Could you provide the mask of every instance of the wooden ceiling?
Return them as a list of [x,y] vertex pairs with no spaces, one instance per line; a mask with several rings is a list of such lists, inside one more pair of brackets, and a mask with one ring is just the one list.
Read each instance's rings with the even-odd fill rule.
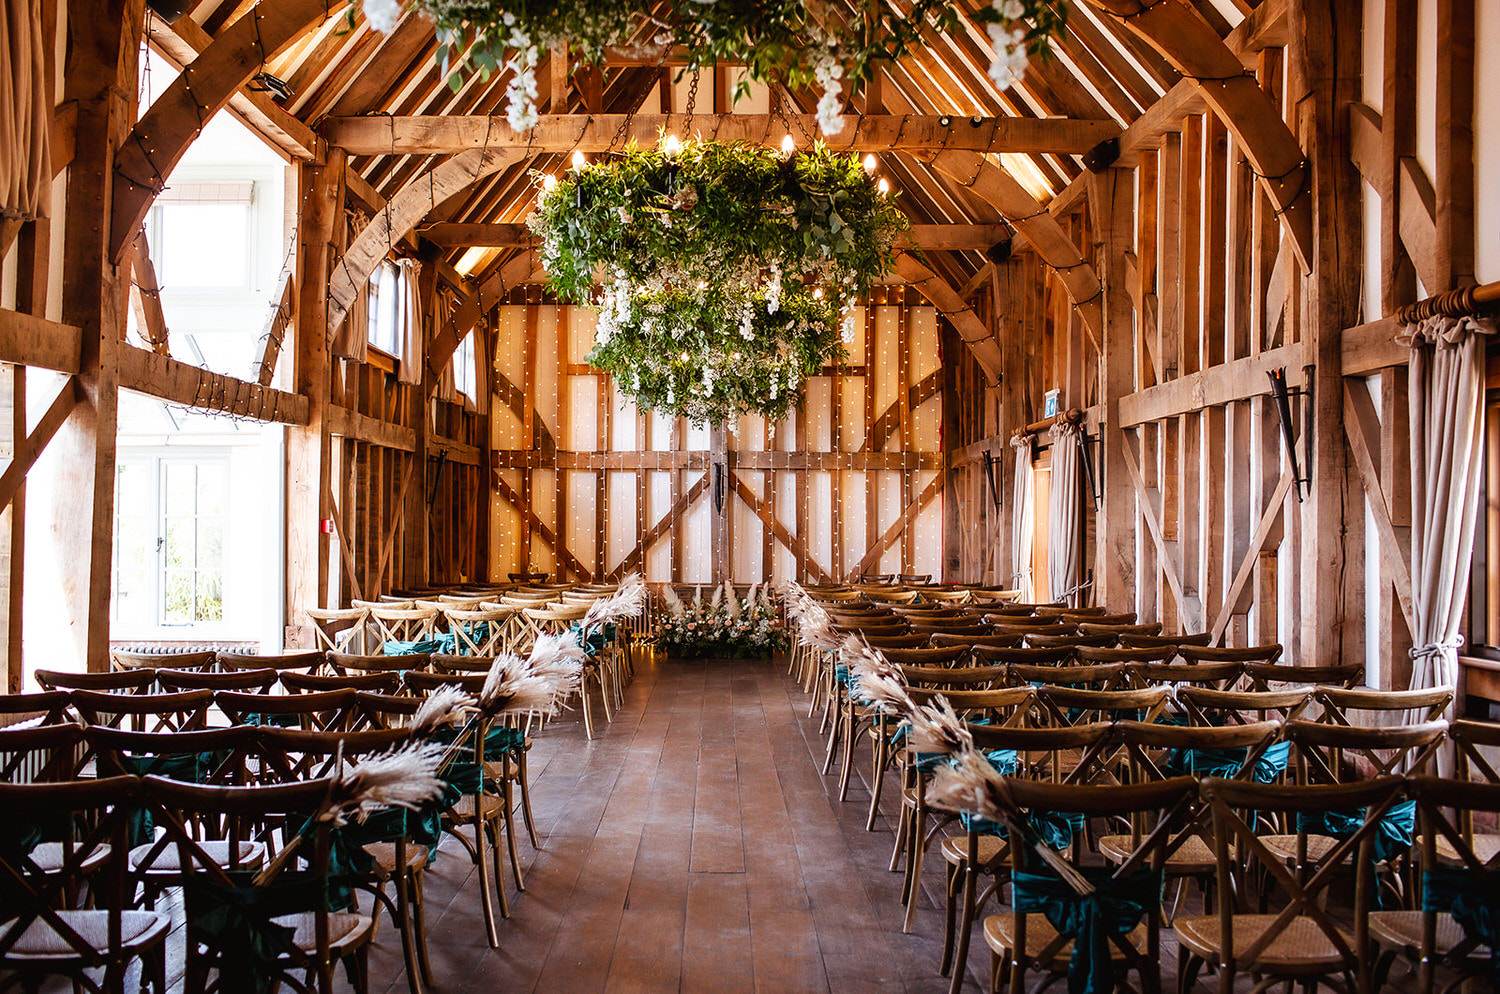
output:
[[[929,31],[926,47],[882,70],[852,101],[849,113],[953,117],[944,129],[986,137],[882,152],[880,165],[914,224],[924,226],[996,225],[1005,220],[994,196],[986,197],[933,153],[964,147],[1002,168],[1042,205],[1057,211],[1077,202],[1082,152],[1103,136],[1145,137],[1169,122],[1155,118],[1201,111],[1202,104],[1181,96],[1179,72],[1098,0],[1071,0],[1066,35],[1054,42],[1055,58],[1033,61],[1022,84],[999,91],[988,76],[988,43],[982,27],[969,19],[953,34]],[[462,121],[447,125],[451,146],[411,152],[395,138],[406,117],[503,115],[506,74],[484,81],[470,74],[456,94],[438,74],[432,24],[409,12],[389,37],[369,30],[360,16],[350,25],[348,3],[328,0],[328,12],[264,62],[264,70],[288,83],[292,94],[280,103],[248,86],[234,95],[227,108],[295,158],[317,153],[325,138],[349,149],[349,200],[372,215],[417,179],[474,141],[461,135]],[[534,152],[480,177],[427,212],[414,234],[445,261],[440,270],[451,280],[469,246],[490,247],[481,266],[466,274],[476,284],[528,268],[519,259],[530,251],[523,233],[512,227],[525,219],[535,198],[529,172],[562,169],[572,148],[538,138]],[[537,74],[543,114],[641,115],[628,130],[638,134],[650,115],[688,112],[683,95],[691,74],[674,86],[683,61],[668,55],[651,62],[623,53],[596,70],[547,54]],[[172,27],[153,17],[147,26],[154,49],[180,68],[257,8],[254,0],[202,0]],[[1237,46],[1236,57],[1253,66],[1256,49],[1285,42],[1281,0],[1184,0],[1224,39],[1249,18],[1259,44]],[[986,262],[981,242],[998,228],[949,231],[924,227],[913,241],[932,268],[956,288],[971,285]],[[757,125],[776,143],[789,130],[801,145],[817,137],[809,118],[818,94],[774,86],[752,98],[764,116]],[[709,131],[716,113],[729,112],[733,66],[701,73],[693,107],[695,130]],[[589,148],[619,147],[601,119]],[[1063,129],[1044,119],[1072,119],[1078,126]],[[369,138],[382,130],[393,153]],[[1020,224],[1016,247],[1025,247],[1028,231]],[[970,11],[982,0],[957,0]],[[899,11],[908,0],[887,0]]]

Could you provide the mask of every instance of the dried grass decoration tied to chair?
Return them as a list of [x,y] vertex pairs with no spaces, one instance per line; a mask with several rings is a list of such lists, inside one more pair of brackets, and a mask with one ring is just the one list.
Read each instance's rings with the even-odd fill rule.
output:
[[804,381],[843,356],[841,335],[852,335],[854,300],[885,274],[893,260],[895,239],[908,225],[884,181],[873,177],[875,161],[821,147],[780,153],[754,144],[691,140],[684,143],[669,135],[659,148],[627,147],[622,155],[589,165],[579,157],[567,177],[542,176],[538,210],[528,223],[540,238],[551,288],[565,301],[595,306],[599,317],[589,364],[614,376],[617,387],[643,408],[686,417],[697,423],[723,424],[749,413],[780,421],[801,401]]

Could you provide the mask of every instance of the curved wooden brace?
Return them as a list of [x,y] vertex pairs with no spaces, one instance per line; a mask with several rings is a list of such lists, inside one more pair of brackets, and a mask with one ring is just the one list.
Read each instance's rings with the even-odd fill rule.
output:
[[524,148],[484,148],[462,153],[416,177],[386,203],[385,208],[373,217],[331,268],[329,295],[328,328],[336,328],[373,272],[388,255],[392,246],[406,236],[438,205],[473,184],[476,180],[522,160],[525,156]]
[[[900,428],[901,402],[898,396],[874,422],[860,451],[879,452],[894,433]],[[926,401],[938,395],[943,386],[945,371],[940,368],[907,389],[907,410],[914,412]]]
[[1312,271],[1312,171],[1296,138],[1286,124],[1277,105],[1188,0],[1087,0],[1091,5],[1111,15],[1160,52],[1179,73],[1195,82],[1207,103],[1238,141],[1282,220],[1305,273]]
[[331,8],[339,6],[327,0],[279,0],[275,3],[256,4],[243,16],[223,29],[152,105],[121,144],[115,156],[110,243],[111,258],[119,263],[170,173],[210,117],[227,104],[230,98],[264,66],[267,61],[329,15]]
[[968,189],[995,208],[1029,241],[1042,261],[1057,272],[1075,308],[1097,343],[1102,326],[1102,282],[1061,225],[1009,172],[995,165],[978,152],[945,151],[925,159],[932,167]]
[[896,258],[895,271],[928,300],[943,317],[947,318],[970,349],[992,383],[999,381],[1002,357],[994,335],[945,279],[939,276],[911,254],[903,253]]

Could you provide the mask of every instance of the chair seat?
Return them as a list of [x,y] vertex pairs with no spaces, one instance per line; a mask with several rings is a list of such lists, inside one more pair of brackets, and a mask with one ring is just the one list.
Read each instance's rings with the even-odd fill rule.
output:
[[[48,922],[37,920],[30,923],[16,942],[0,960],[42,960],[55,962],[81,959],[75,947]],[[120,914],[122,947],[135,950],[149,947],[164,937],[170,928],[169,916],[147,911],[125,911]],[[105,950],[108,946],[110,912],[103,910],[62,910],[57,913],[64,923],[76,932],[93,950]],[[12,918],[0,924],[0,936],[6,935],[16,920]]]
[[[1290,922],[1259,955],[1254,964],[1243,964],[1248,968],[1254,966],[1282,975],[1318,975],[1342,969],[1348,964],[1345,957],[1317,924],[1308,917],[1297,917]],[[1172,927],[1180,942],[1192,952],[1208,962],[1217,963],[1221,954],[1220,925],[1218,916],[1178,918]],[[1277,921],[1274,915],[1234,915],[1231,924],[1236,946],[1243,949],[1258,940]],[[1353,948],[1353,940],[1341,930],[1346,942]]]
[[[147,863],[143,862],[150,857],[153,844],[148,843],[133,848],[129,853],[130,864],[133,869],[153,873],[176,873],[181,871],[180,852],[177,843],[169,843]],[[257,868],[263,861],[265,850],[261,842],[241,841],[237,844],[238,862],[234,865],[238,868]],[[219,867],[230,867],[229,840],[209,840],[196,843]]]
[[[36,845],[28,856],[42,873],[56,873],[63,869],[65,856],[63,842],[43,842]],[[81,869],[85,872],[90,872],[106,861],[109,857],[112,848],[107,844],[101,844],[81,860]]]
[[[1189,838],[1165,860],[1165,868],[1169,873],[1186,874],[1213,872],[1216,868],[1216,859],[1213,850],[1201,836],[1195,835]],[[1113,863],[1123,864],[1140,844],[1129,835],[1109,835],[1098,838],[1098,849],[1103,857]],[[1230,852],[1235,851],[1231,843]]]
[[[374,919],[369,916],[344,912],[331,912],[327,914],[329,945],[331,951],[340,952],[349,950],[369,942],[374,932]],[[311,911],[276,917],[271,919],[275,924],[293,928],[292,943],[302,951],[312,951],[316,950],[316,913]]]
[[[1476,834],[1472,838],[1471,847],[1480,861],[1487,864],[1500,850],[1500,834]],[[1460,865],[1462,862],[1457,852],[1446,837],[1440,836],[1436,841],[1437,858],[1442,863],[1456,865]]]
[[[377,872],[386,879],[394,873],[397,865],[397,846],[395,842],[375,842],[364,845],[363,850],[374,858]],[[423,868],[428,864],[429,851],[427,846],[408,842],[406,846],[406,868],[410,870]]]
[[[464,795],[445,815],[461,822],[467,822],[473,820],[474,814],[474,795]],[[480,795],[480,817],[487,819],[495,817],[503,810],[504,803],[502,798],[492,794],[486,793]]]
[[[1287,835],[1269,835],[1260,837],[1261,842],[1271,854],[1289,864],[1295,861],[1297,857],[1298,836],[1294,834]],[[1307,837],[1306,857],[1312,861],[1322,861],[1342,840],[1335,837],[1309,833]]]
[[[1371,936],[1382,945],[1418,951],[1422,944],[1423,913],[1419,911],[1371,911],[1368,921]],[[1441,957],[1465,939],[1463,929],[1450,914],[1441,913],[1436,916],[1436,951]],[[1481,958],[1488,959],[1482,944],[1477,950]]]
[[[1008,849],[1008,841],[1000,836],[982,835],[978,837],[978,855],[981,866],[986,867],[993,865],[1005,855]],[[943,858],[949,863],[955,865],[964,865],[968,860],[968,843],[967,836],[951,836],[942,839],[941,850]]]
[[[1009,955],[1015,946],[1014,914],[1002,913],[987,917],[984,922],[985,941],[993,952],[1003,957]],[[1025,949],[1020,951],[1023,956],[1031,957],[1041,953],[1057,936],[1056,930],[1042,914],[1029,914],[1026,921]],[[1045,967],[1049,969],[1067,969],[1073,943],[1069,940],[1063,944]],[[1139,951],[1144,951],[1148,940],[1148,928],[1143,924],[1137,926],[1129,935],[1129,943]],[[1111,960],[1125,959],[1125,953],[1111,943]]]

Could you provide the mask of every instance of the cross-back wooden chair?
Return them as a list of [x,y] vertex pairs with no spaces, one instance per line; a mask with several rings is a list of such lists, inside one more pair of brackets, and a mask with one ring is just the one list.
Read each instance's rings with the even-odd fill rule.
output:
[[1132,612],[1108,613],[1102,609],[1080,608],[1072,608],[1059,612],[1059,616],[1080,625],[1089,624],[1098,626],[1117,627],[1132,626],[1136,624],[1136,614]]
[[[166,914],[130,909],[126,903],[127,819],[140,798],[141,782],[132,776],[54,783],[0,783],[0,809],[6,813],[0,836],[0,973],[9,975],[23,991],[39,991],[48,977],[63,977],[92,994],[118,994],[126,989],[126,969],[139,960],[144,990],[147,984],[159,994],[166,993],[165,939],[172,924]],[[91,883],[97,896],[94,907],[78,909],[70,898]],[[56,844],[46,850],[45,867],[36,858],[43,842]]]
[[[1493,850],[1483,851],[1468,828],[1476,812],[1492,817],[1500,816],[1500,784],[1467,782],[1423,776],[1410,778],[1407,789],[1417,806],[1422,874],[1421,907],[1413,910],[1374,910],[1369,913],[1369,934],[1382,951],[1375,964],[1372,990],[1383,989],[1394,960],[1406,958],[1417,978],[1416,990],[1424,992],[1492,989],[1498,944],[1492,908],[1500,888],[1500,861]],[[1437,984],[1439,967],[1447,973],[1441,988]]]
[[[586,736],[592,741],[594,730],[592,698],[589,688],[591,683],[596,686],[606,721],[612,723],[619,685],[617,652],[613,647],[605,646],[587,656],[579,685],[580,705],[585,722]],[[580,605],[573,607],[530,607],[523,609],[522,614],[533,626],[533,636],[547,633],[560,635],[565,634],[582,621],[588,607]]]
[[[0,783],[56,783],[83,779],[84,767],[93,755],[86,745],[82,726],[70,722],[61,724],[0,728]],[[66,855],[64,843],[59,838],[41,841],[31,840],[30,859],[39,873],[62,872]],[[109,855],[109,845],[103,845],[79,867],[89,872],[101,865]],[[6,819],[25,817],[25,812],[6,811]],[[74,892],[69,891],[70,902]]]
[[179,652],[147,652],[120,650],[110,650],[111,666],[117,670],[157,669],[162,667],[184,670],[206,670],[213,668],[218,655],[214,650]]
[[1006,647],[1020,647],[1023,636],[1016,634],[997,634],[993,633],[956,635],[937,632],[930,634],[929,643],[935,647],[962,646],[969,650],[982,646],[995,648]]
[[1176,646],[1162,646],[1135,648],[1084,646],[1078,646],[1075,652],[1076,659],[1082,664],[1101,663],[1165,663],[1176,655]]
[[214,702],[214,694],[206,689],[172,693],[138,694],[120,694],[76,689],[71,694],[72,705],[85,723],[148,732],[187,731],[206,727],[209,709]]
[[[375,643],[370,647],[388,655],[428,652],[427,644],[435,640],[440,613],[436,607],[417,607],[414,602],[410,605],[373,605],[368,608],[368,624]],[[330,664],[336,655],[330,650]]]
[[1106,609],[1100,606],[1076,608],[1063,603],[1034,604],[1034,613],[1039,616],[1064,617],[1076,618],[1083,617],[1106,617]]
[[[1286,723],[1285,734],[1292,746],[1297,780],[1302,784],[1327,785],[1355,783],[1375,777],[1429,771],[1446,739],[1447,721],[1381,728],[1356,727],[1297,720]],[[1357,824],[1358,812],[1334,810],[1289,827],[1296,834],[1265,834],[1263,847],[1294,869],[1301,866],[1309,853],[1320,857],[1333,849]],[[1405,801],[1394,807],[1379,827],[1371,857],[1377,865],[1377,884],[1401,902],[1405,899],[1404,871],[1409,869],[1415,830],[1415,802]]]
[[[1069,986],[1100,990],[1128,989],[1121,974],[1135,973],[1142,991],[1160,991],[1162,907],[1159,898],[1179,827],[1189,816],[1198,794],[1195,780],[1187,777],[1119,786],[1069,786],[1013,780],[1007,783],[1002,811],[1014,864],[1010,873],[1012,904],[1010,912],[991,915],[984,922],[984,936],[991,952],[991,989],[1007,983],[1014,994],[1024,991],[1026,973],[1039,970],[1054,979],[1067,975]],[[1086,820],[1125,820],[1150,828],[1126,839],[1131,845],[1124,858],[1102,866],[1086,863],[1079,847],[1064,853],[1052,853],[1038,839],[1030,821],[1033,812],[1067,812]],[[1063,929],[1053,924],[1054,917],[1064,923]]]
[[896,603],[889,605],[892,614],[900,617],[913,618],[958,618],[966,615],[959,603]]
[[910,632],[930,635],[941,634],[955,636],[984,636],[993,631],[991,627],[976,620],[969,622],[951,618],[937,618],[907,617]]
[[[439,816],[436,809],[429,812],[391,809],[346,827],[343,842],[355,863],[349,868],[356,874],[350,882],[354,890],[366,893],[390,915],[400,938],[404,964],[411,994],[421,994],[424,982],[434,982],[428,961],[423,894],[423,873],[438,842]],[[258,733],[262,769],[261,784],[291,784],[330,777],[362,760],[410,743],[411,737],[405,728],[368,728],[352,732],[326,732],[297,729],[263,728]]]
[[1221,647],[1202,645],[1183,644],[1179,646],[1179,656],[1184,663],[1191,664],[1207,662],[1238,662],[1244,664],[1273,664],[1282,656],[1283,648],[1280,644],[1272,644],[1243,647]]
[[319,651],[342,652],[362,651],[369,613],[365,607],[357,605],[346,609],[330,609],[308,608],[303,610],[311,622],[316,646]]
[[80,690],[127,694],[142,694],[151,693],[155,686],[156,674],[154,669],[144,669],[97,673],[85,673],[39,669],[34,674],[38,684],[48,691],[64,691],[68,692]]
[[[249,757],[255,746],[254,731],[246,726],[180,731],[141,732],[100,726],[88,728],[85,734],[102,776],[156,776],[189,783],[228,785],[245,784]],[[142,806],[131,822],[129,868],[133,888],[142,889],[144,906],[153,907],[162,890],[182,883],[183,867],[177,862],[178,850],[166,837],[156,838],[157,824],[148,806]],[[249,840],[242,841],[234,855],[217,834],[222,827],[214,819],[190,823],[190,829],[199,840],[205,853],[226,866],[239,863],[258,865],[264,854],[264,846]]]
[[920,591],[921,601],[930,604],[968,604],[971,600],[971,589],[960,587],[949,588],[937,587],[928,587]]
[[485,675],[492,668],[494,660],[493,656],[476,656],[470,655],[460,656],[434,653],[430,657],[430,675],[450,674],[465,675]]
[[[1405,798],[1405,781],[1393,776],[1335,785],[1262,784],[1218,779],[1205,781],[1199,791],[1212,816],[1215,843],[1217,910],[1209,915],[1177,917],[1172,926],[1179,943],[1179,972],[1184,990],[1190,989],[1205,963],[1218,969],[1220,990],[1231,991],[1241,974],[1250,974],[1262,990],[1277,981],[1299,982],[1309,987],[1330,980],[1350,991],[1370,991],[1368,912],[1371,905],[1374,842],[1382,819]],[[1331,810],[1360,811],[1355,830],[1324,853],[1308,846],[1306,834],[1297,836],[1297,860],[1292,868],[1265,844],[1251,812],[1294,820]],[[1330,886],[1351,858],[1357,870],[1350,926],[1336,920],[1326,908]],[[1256,897],[1247,885],[1261,874],[1283,893],[1273,914],[1252,905]]]
[[1049,688],[1064,688],[1083,689],[1100,692],[1108,692],[1122,689],[1130,676],[1129,663],[1111,663],[1083,665],[1038,666],[1014,663],[1008,667],[1007,678],[1014,685],[1030,685]]
[[1032,647],[996,647],[981,645],[974,645],[975,662],[984,665],[1003,665],[1016,664],[1036,666],[1058,666],[1070,662],[1076,658],[1073,648],[1068,646],[1044,648]]
[[425,670],[429,667],[430,654],[426,652],[413,652],[404,654],[388,655],[357,655],[334,653],[329,653],[327,659],[329,669],[337,674],[352,675],[364,675],[374,673],[400,673],[410,670]]
[[969,590],[969,598],[975,602],[984,602],[996,605],[1002,605],[1015,601],[1020,595],[1019,589],[975,587]]
[[344,730],[350,727],[354,716],[357,692],[350,688],[279,695],[251,694],[233,691],[219,691],[214,696],[215,705],[235,724],[287,726],[326,731]]
[[[1452,722],[1448,730],[1448,736],[1453,748],[1454,778],[1463,783],[1484,784],[1500,784],[1500,765],[1494,758],[1500,750],[1500,724],[1465,719]],[[1500,851],[1500,831],[1493,830],[1482,832],[1476,831],[1471,812],[1460,812],[1461,826],[1472,848],[1487,863]]]
[[[919,894],[922,868],[928,850],[940,831],[957,817],[951,813],[934,812],[926,800],[927,781],[938,766],[947,761],[945,757],[926,755],[917,750],[907,735],[902,735],[897,753],[902,789],[902,805],[889,870],[896,871],[905,859],[902,892],[905,914],[903,930],[909,933],[914,926]],[[962,685],[958,688],[926,686],[913,682],[908,692],[917,705],[935,706],[940,698],[948,701],[963,720],[1000,727],[1019,727],[1023,725],[1031,706],[1034,691],[1030,688],[980,688],[978,684]],[[909,674],[913,668],[903,667],[903,674]]]
[[520,609],[512,607],[476,608],[466,609],[449,606],[443,609],[449,632],[454,638],[454,655],[488,657],[508,651],[516,636],[514,629]]
[[0,694],[0,730],[14,726],[25,725],[31,726],[59,724],[70,720],[66,715],[71,700],[66,692],[49,690],[39,692],[11,694]]
[[[939,848],[947,868],[945,931],[941,973],[951,978],[950,993],[955,994],[961,989],[973,927],[980,911],[1008,877],[1012,864],[1009,840],[999,824],[959,812],[965,834],[944,838]],[[1076,786],[1090,783],[1098,770],[1096,763],[1108,745],[1112,730],[1105,723],[1057,728],[966,726],[977,750],[985,754],[1001,775]],[[1064,850],[1074,845],[1085,826],[1080,819],[1052,816],[1037,824],[1045,824],[1049,848]],[[982,876],[991,879],[983,891],[979,887]]]
[[1241,678],[1243,671],[1242,665],[1234,662],[1189,665],[1170,663],[1142,663],[1131,664],[1131,679],[1134,684],[1141,687],[1165,685],[1175,687],[1185,686],[1204,687],[1221,690],[1234,686]]
[[[328,780],[252,786],[203,786],[148,776],[143,790],[170,843],[176,846],[182,872],[187,948],[184,991],[199,994],[207,988],[210,974],[217,973],[223,989],[225,973],[234,973],[239,986],[253,976],[255,986],[283,984],[297,994],[331,994],[335,965],[345,963],[357,994],[369,994],[367,952],[376,932],[376,918],[338,907],[344,883],[333,871],[330,860],[332,824],[312,816],[321,809],[332,787]],[[211,820],[221,823],[228,852],[237,852],[245,840],[265,844],[268,857],[259,868],[243,861],[222,866],[187,827]]]
[[[1279,782],[1287,763],[1288,744],[1283,738],[1280,720],[1221,726],[1187,726],[1125,720],[1115,724],[1115,737],[1125,748],[1131,782],[1150,782],[1185,776],[1194,778],[1215,777],[1263,783]],[[1216,871],[1215,848],[1208,810],[1195,805],[1194,817],[1185,823],[1165,858],[1164,870],[1177,891],[1165,920],[1173,920],[1182,901],[1184,886],[1190,880],[1197,880],[1207,902],[1208,886]],[[1096,841],[1099,853],[1105,860],[1118,864],[1127,859],[1139,843],[1141,826],[1133,823],[1131,834],[1105,834]]]

